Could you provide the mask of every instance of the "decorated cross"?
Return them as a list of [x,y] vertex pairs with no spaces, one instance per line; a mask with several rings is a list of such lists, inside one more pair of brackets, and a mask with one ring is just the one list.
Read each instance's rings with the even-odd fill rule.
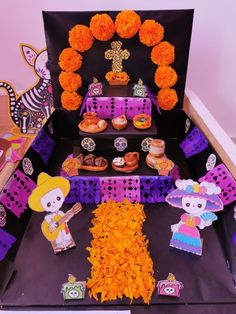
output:
[[128,50],[127,49],[123,50],[121,49],[122,43],[123,42],[117,41],[113,41],[111,44],[112,49],[107,50],[105,53],[105,58],[108,60],[112,60],[112,71],[116,73],[118,73],[122,72],[123,67],[122,62],[123,60],[127,60],[129,58],[130,54]]

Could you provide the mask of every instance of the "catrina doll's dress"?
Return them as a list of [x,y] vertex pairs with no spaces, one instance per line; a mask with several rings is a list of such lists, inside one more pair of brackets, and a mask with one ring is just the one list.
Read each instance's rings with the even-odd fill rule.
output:
[[188,214],[184,214],[181,216],[181,220],[182,224],[179,226],[178,231],[173,233],[170,243],[170,246],[189,252],[200,255],[202,254],[202,242],[200,236],[199,229],[198,231],[197,227],[201,222],[201,218],[200,218],[196,216],[191,216]]

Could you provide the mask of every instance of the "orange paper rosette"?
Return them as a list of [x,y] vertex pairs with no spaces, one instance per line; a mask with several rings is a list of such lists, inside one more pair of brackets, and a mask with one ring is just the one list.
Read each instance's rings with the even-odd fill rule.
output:
[[77,51],[72,48],[65,48],[61,53],[59,56],[59,65],[62,70],[66,71],[73,72],[81,68],[82,64],[82,57]]
[[175,85],[177,81],[178,77],[176,71],[170,66],[162,66],[158,67],[155,73],[155,82],[158,87],[161,88],[171,87]]
[[87,51],[88,50],[92,47],[93,43],[93,36],[90,30],[87,26],[79,24],[78,24],[72,28],[69,32],[69,42],[72,48],[73,48],[81,52]]
[[72,92],[64,91],[61,95],[61,99],[62,107],[67,110],[70,111],[77,110],[80,106],[82,103],[82,96],[78,95],[76,92]]
[[176,105],[178,101],[178,97],[176,91],[173,89],[168,88],[164,88],[159,91],[157,97],[158,103],[161,109],[166,110],[170,110]]
[[90,253],[88,260],[92,264],[91,275],[87,282],[87,286],[89,290],[90,297],[94,297],[97,301],[100,295],[101,301],[115,300],[124,296],[131,299],[131,303],[135,299],[142,297],[145,303],[149,303],[151,299],[156,283],[153,273],[154,273],[152,260],[147,249],[148,241],[142,233],[142,227],[145,220],[145,215],[143,205],[137,203],[133,204],[126,199],[122,202],[109,201],[100,205],[93,212],[95,217],[92,221],[93,227],[89,229],[93,237],[91,244],[87,249]]
[[140,42],[149,47],[156,45],[163,39],[164,35],[164,29],[162,25],[154,20],[145,20],[143,24],[141,26],[139,32],[139,36]]
[[90,29],[92,33],[93,36],[98,40],[102,41],[106,41],[112,38],[115,32],[115,25],[113,21],[109,15],[105,13],[103,14],[97,14],[92,17],[90,23]]
[[59,81],[62,88],[67,91],[72,92],[76,91],[76,90],[82,86],[82,80],[80,75],[72,72],[61,72],[59,76]]
[[162,41],[152,49],[151,54],[151,59],[153,63],[158,65],[161,66],[165,65],[169,65],[173,63],[175,58],[175,49],[173,45],[166,41]]
[[115,27],[116,31],[121,38],[123,38],[128,39],[133,37],[138,31],[141,25],[141,19],[139,15],[135,12],[131,10],[125,10],[121,12],[116,16],[115,25]]

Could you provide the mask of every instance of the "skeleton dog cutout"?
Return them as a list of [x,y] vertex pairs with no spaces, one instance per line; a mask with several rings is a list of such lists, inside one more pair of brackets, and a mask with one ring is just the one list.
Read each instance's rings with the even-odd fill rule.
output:
[[33,69],[38,78],[38,80],[36,84],[18,96],[10,84],[4,81],[0,82],[0,88],[4,88],[7,90],[9,98],[9,109],[11,118],[14,124],[19,128],[21,133],[26,134],[36,134],[41,128],[44,120],[49,118],[53,104],[52,89],[50,78],[50,73],[47,67],[48,59],[47,51],[45,49],[38,52],[27,44],[21,44],[21,48],[22,54],[25,60]]
[[176,224],[171,226],[172,236],[170,243],[170,246],[182,250],[193,253],[193,254],[202,255],[202,241],[199,230],[211,225],[213,221],[217,220],[217,216],[213,212],[219,211],[223,209],[223,205],[221,200],[218,195],[222,190],[213,183],[205,182],[198,183],[192,180],[177,180],[176,183],[177,189],[176,189],[167,195],[166,200],[172,206],[184,209],[186,213],[181,216],[181,220]]
[[41,225],[41,229],[43,234],[46,238],[51,244],[55,253],[59,253],[75,246],[75,243],[72,237],[68,227],[67,222],[76,214],[81,210],[81,204],[79,203],[75,204],[70,210],[65,213],[60,210],[63,204],[65,199],[68,194],[70,189],[70,185],[69,181],[65,178],[60,176],[52,177],[45,173],[41,173],[38,177],[37,186],[32,192],[29,198],[28,202],[31,209],[38,212],[47,212],[47,214],[44,218],[44,220]]

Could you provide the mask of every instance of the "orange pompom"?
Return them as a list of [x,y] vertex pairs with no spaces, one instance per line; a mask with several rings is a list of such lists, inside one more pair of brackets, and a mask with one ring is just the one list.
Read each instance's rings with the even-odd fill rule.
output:
[[116,31],[121,38],[123,38],[128,39],[133,37],[138,31],[141,25],[141,19],[139,15],[135,12],[130,10],[125,10],[121,12],[116,16],[115,25]]
[[176,105],[178,101],[178,97],[176,91],[173,89],[167,88],[163,88],[158,92],[157,99],[159,105],[161,109],[166,110],[170,110]]
[[102,41],[106,41],[112,38],[115,32],[115,25],[113,21],[109,15],[105,13],[103,14],[97,14],[92,17],[90,23],[90,29],[92,33],[93,36],[98,40]]
[[61,99],[62,107],[67,110],[69,111],[76,110],[79,108],[82,103],[82,96],[78,95],[76,92],[72,92],[64,91],[61,95]]
[[177,81],[177,77],[178,78],[176,71],[171,67],[169,66],[162,66],[158,67],[155,73],[155,82],[158,87],[161,88],[171,87],[174,86]]
[[141,26],[139,32],[139,36],[140,42],[149,47],[153,46],[157,44],[163,39],[164,35],[164,29],[162,25],[154,20],[145,20],[143,24]]
[[151,58],[152,62],[160,66],[167,65],[169,65],[173,63],[175,58],[175,49],[173,45],[166,41],[162,41],[152,49],[151,56]]
[[81,68],[82,64],[82,57],[77,51],[72,48],[66,48],[65,47],[59,56],[59,65],[62,70],[70,72],[73,72]]
[[129,75],[125,72],[121,72],[117,73],[112,71],[110,71],[106,73],[105,77],[108,82],[113,81],[128,81],[130,80]]
[[82,80],[80,75],[72,72],[61,72],[59,76],[59,80],[61,87],[65,90],[69,92],[73,92],[75,91],[82,86]]
[[87,51],[88,50],[92,47],[93,43],[93,36],[89,28],[88,27],[83,25],[78,24],[72,28],[69,32],[69,42],[72,48],[73,48],[81,52]]

